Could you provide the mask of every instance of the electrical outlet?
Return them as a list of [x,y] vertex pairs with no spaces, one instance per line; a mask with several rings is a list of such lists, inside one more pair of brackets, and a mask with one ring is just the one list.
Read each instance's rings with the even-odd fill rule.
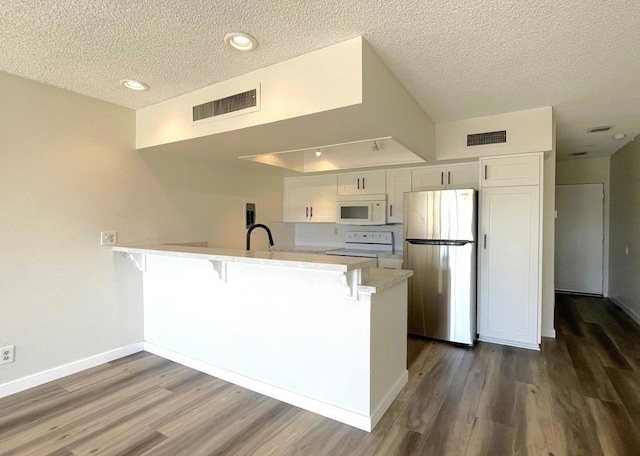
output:
[[101,235],[100,241],[100,245],[105,246],[111,246],[116,245],[117,241],[117,231],[103,231],[99,234]]
[[0,365],[2,364],[6,364],[14,362],[15,354],[15,346],[11,345],[11,346],[4,347],[0,349]]

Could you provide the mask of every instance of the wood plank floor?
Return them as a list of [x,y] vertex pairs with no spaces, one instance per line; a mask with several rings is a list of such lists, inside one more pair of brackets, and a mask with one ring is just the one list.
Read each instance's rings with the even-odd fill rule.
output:
[[0,400],[0,454],[7,455],[331,455],[640,455],[640,328],[619,309],[605,299],[558,295],[556,310],[557,339],[544,339],[541,353],[480,342],[475,348],[462,348],[439,342],[409,338],[409,382],[375,430],[370,434],[252,392],[147,353],[140,353]]

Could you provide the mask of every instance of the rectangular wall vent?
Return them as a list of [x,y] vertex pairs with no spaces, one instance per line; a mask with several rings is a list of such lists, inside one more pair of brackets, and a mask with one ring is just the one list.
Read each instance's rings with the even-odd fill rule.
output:
[[258,102],[257,88],[251,90],[201,104],[193,107],[193,122],[197,121],[256,107]]
[[499,131],[489,132],[475,134],[471,134],[467,135],[467,147],[474,146],[493,144],[499,144],[507,142],[506,135],[506,130]]

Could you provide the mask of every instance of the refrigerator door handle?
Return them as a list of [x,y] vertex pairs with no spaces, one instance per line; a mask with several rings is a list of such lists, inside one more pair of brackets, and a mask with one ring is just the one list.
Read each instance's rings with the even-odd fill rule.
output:
[[405,239],[409,244],[418,245],[432,245],[455,246],[462,246],[474,243],[474,241],[468,240],[443,240],[421,239]]

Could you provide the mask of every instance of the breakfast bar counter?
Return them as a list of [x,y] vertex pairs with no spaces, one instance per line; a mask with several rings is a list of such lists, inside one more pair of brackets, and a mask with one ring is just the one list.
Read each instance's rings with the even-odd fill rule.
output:
[[146,245],[142,246],[118,246],[113,248],[133,261],[125,267],[138,267],[142,272],[144,300],[144,336],[145,350],[266,395],[368,431],[372,430],[407,381],[406,350],[407,318],[407,279],[412,275],[412,271],[375,269],[375,259],[327,256],[302,253],[247,251],[171,245]]

